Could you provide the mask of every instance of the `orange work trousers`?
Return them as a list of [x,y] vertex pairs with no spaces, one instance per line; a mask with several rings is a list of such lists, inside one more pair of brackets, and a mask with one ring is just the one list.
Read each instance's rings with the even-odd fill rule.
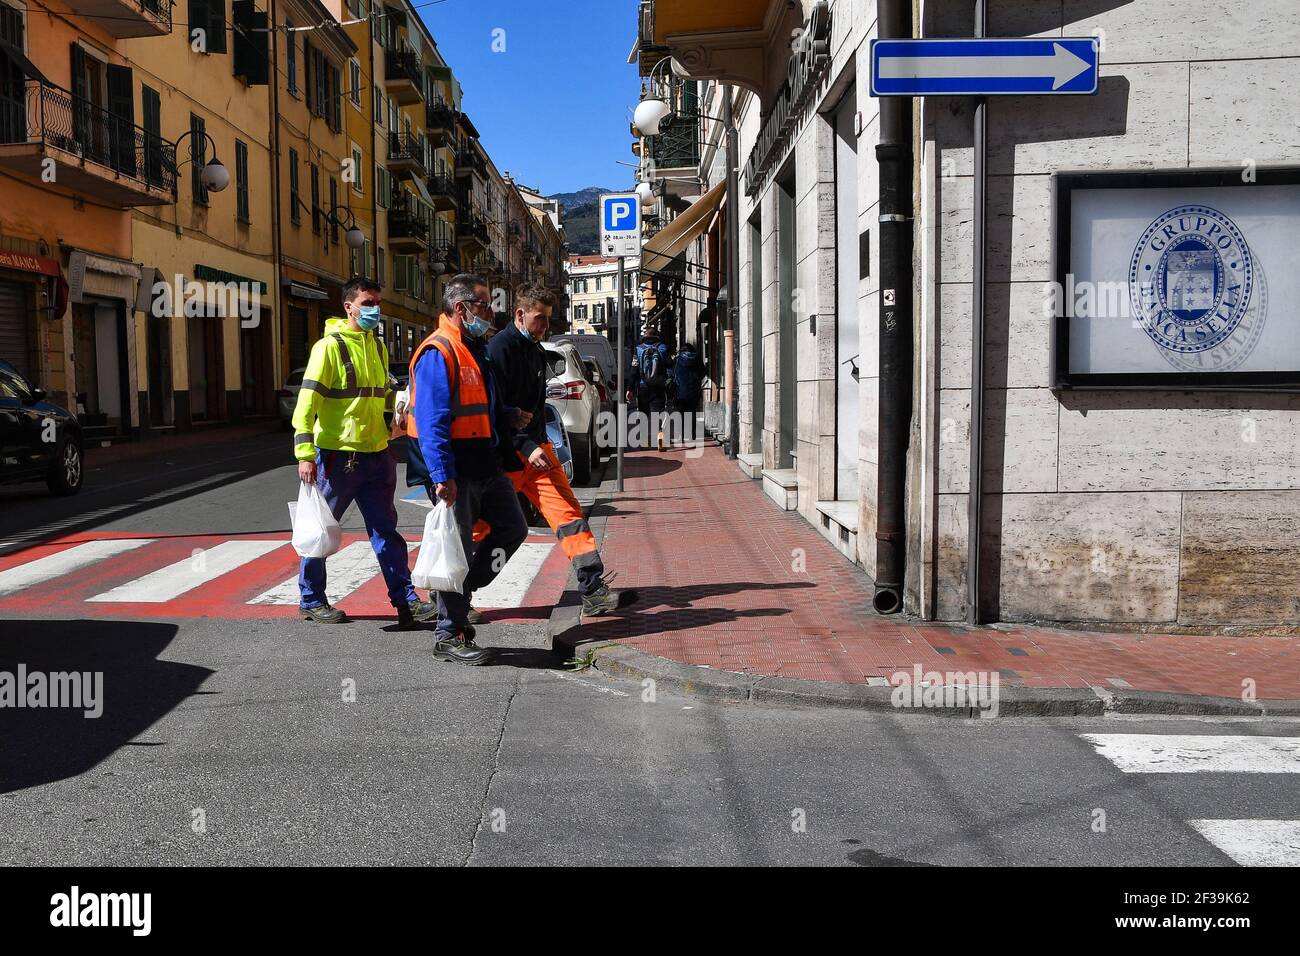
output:
[[[526,463],[522,470],[508,473],[514,487],[528,499],[543,517],[556,535],[562,549],[573,565],[583,594],[589,593],[600,583],[604,570],[596,540],[585,518],[584,513],[556,457],[553,445],[549,442],[542,445],[553,467],[539,470]],[[473,537],[476,542],[486,536],[490,527],[480,519],[475,525]]]

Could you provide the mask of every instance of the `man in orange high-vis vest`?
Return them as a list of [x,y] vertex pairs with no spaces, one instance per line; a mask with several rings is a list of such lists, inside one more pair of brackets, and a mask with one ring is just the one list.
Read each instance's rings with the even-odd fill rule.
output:
[[514,320],[490,340],[488,351],[504,403],[528,413],[526,424],[513,430],[512,440],[501,442],[502,463],[515,488],[535,506],[556,535],[561,547],[573,566],[581,592],[583,615],[600,616],[635,602],[636,592],[611,590],[604,578],[604,566],[595,540],[582,509],[547,437],[545,429],[546,384],[548,375],[546,353],[539,343],[547,336],[556,296],[541,286],[524,286],[517,291]]
[[[487,283],[479,276],[463,274],[448,281],[438,328],[419,345],[411,361],[409,401],[403,425],[409,437],[407,483],[424,485],[433,503],[444,502],[454,510],[470,570],[461,593],[437,592],[438,618],[434,654],[441,659],[464,664],[482,664],[489,654],[473,642],[474,632],[467,619],[472,594],[492,581],[527,537],[527,526],[511,482],[503,472],[497,445],[500,433],[527,419],[518,411],[501,405],[482,338],[490,327],[491,305]],[[471,530],[480,517],[492,527],[487,537],[475,544]]]

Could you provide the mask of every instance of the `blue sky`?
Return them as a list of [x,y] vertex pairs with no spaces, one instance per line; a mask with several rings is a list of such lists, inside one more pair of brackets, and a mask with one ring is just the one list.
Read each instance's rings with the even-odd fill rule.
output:
[[[481,134],[482,141],[500,171],[510,171],[519,182],[550,194],[588,187],[629,188],[633,183],[633,170],[614,161],[632,162],[629,108],[636,105],[639,87],[636,67],[625,62],[637,32],[637,0],[566,0],[557,4],[540,0],[413,0],[464,92],[463,107]],[[504,37],[505,52],[493,52],[494,35]]]

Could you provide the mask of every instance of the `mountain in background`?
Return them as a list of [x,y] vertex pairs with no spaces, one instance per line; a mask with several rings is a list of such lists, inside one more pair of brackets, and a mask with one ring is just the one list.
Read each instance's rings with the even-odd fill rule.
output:
[[574,192],[556,193],[546,198],[559,200],[562,211],[566,213],[572,208],[596,203],[600,194],[615,191],[604,187],[590,186]]

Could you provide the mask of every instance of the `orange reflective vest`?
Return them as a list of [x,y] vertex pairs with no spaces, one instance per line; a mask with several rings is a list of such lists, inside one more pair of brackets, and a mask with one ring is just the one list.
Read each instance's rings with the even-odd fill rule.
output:
[[405,422],[405,434],[418,441],[419,435],[415,412],[417,399],[415,367],[425,352],[434,347],[440,351],[447,366],[452,399],[451,418],[451,439],[491,439],[490,403],[487,387],[475,358],[464,343],[461,330],[452,324],[445,314],[440,316],[438,328],[420,343],[410,361],[409,404]]

